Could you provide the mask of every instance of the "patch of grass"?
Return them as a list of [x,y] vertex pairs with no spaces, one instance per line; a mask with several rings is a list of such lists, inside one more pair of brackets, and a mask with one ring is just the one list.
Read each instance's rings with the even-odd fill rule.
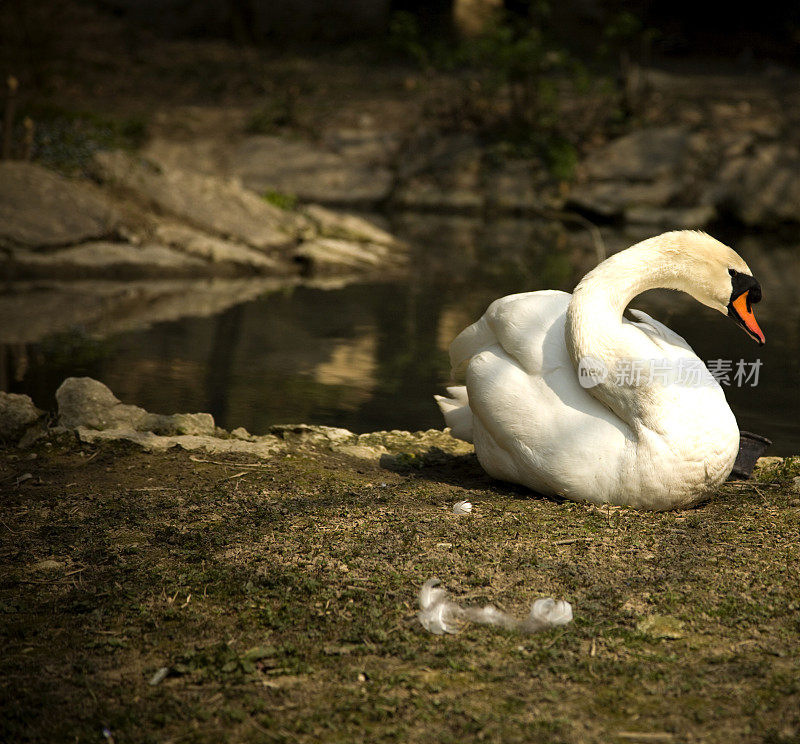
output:
[[[685,512],[649,514],[541,499],[485,477],[472,456],[414,453],[414,467],[387,470],[366,461],[340,459],[324,451],[301,451],[245,468],[239,457],[198,462],[179,450],[153,456],[124,445],[96,449],[59,439],[27,452],[0,449],[0,484],[15,484],[19,472],[34,476],[5,490],[1,506],[0,677],[10,694],[0,695],[0,740],[96,740],[106,726],[117,741],[376,741],[610,742],[621,732],[667,732],[677,741],[793,742],[800,733],[798,544],[800,519],[784,488],[767,483],[728,485],[707,505]],[[538,596],[564,597],[573,603],[575,619],[571,625],[530,637],[476,626],[446,638],[426,634],[416,619],[416,592],[424,580],[436,574],[458,601],[478,605],[490,602],[521,616]],[[667,614],[680,620],[681,637],[663,637],[636,629],[644,617]],[[461,498],[476,504],[473,515],[458,518],[449,508]],[[148,682],[164,666],[169,674],[153,687]],[[44,558],[57,564],[37,569]]]
[[262,194],[262,198],[267,202],[281,209],[290,211],[296,209],[298,205],[298,199],[296,195],[273,190],[268,190]]

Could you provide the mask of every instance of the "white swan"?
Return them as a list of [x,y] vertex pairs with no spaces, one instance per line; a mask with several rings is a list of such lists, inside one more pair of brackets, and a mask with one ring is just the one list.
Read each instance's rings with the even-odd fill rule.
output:
[[435,396],[454,436],[473,442],[480,464],[493,477],[521,484],[541,493],[595,503],[609,503],[656,510],[682,507],[698,501],[723,482],[732,469],[739,447],[739,429],[721,388],[684,339],[643,312],[631,310],[635,323],[621,317],[631,299],[652,287],[686,291],[702,303],[732,317],[761,345],[765,340],[750,307],[761,299],[760,286],[739,254],[705,233],[679,230],[648,239],[605,260],[583,278],[572,295],[558,291],[541,291],[512,295],[493,302],[481,319],[460,333],[449,349],[454,372],[466,371],[466,386],[447,388],[451,397]]

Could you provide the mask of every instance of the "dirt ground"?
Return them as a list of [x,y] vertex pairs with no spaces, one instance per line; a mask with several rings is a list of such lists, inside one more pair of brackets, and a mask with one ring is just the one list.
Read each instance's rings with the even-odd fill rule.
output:
[[[799,575],[800,499],[792,487],[800,461],[788,459],[749,484],[729,484],[709,503],[688,511],[657,514],[591,507],[541,498],[485,477],[473,456],[408,458],[412,466],[387,469],[318,449],[259,462],[172,450],[159,456],[127,445],[90,446],[62,440],[30,450],[0,449],[0,740],[62,742],[320,742],[781,742],[800,742],[800,586]],[[418,589],[436,575],[460,603],[481,605],[488,602],[521,616],[538,596],[565,598],[573,604],[574,623],[532,637],[478,626],[444,638],[427,633],[416,619]],[[476,505],[472,515],[453,515],[452,505],[463,498]]]

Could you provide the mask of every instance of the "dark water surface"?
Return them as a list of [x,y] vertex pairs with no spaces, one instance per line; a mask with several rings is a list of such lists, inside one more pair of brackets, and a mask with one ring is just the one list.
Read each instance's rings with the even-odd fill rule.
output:
[[[53,391],[67,375],[89,375],[105,382],[121,400],[160,413],[210,411],[224,428],[243,426],[253,433],[264,433],[272,424],[304,422],[346,427],[358,432],[380,429],[422,429],[443,426],[432,397],[449,381],[448,344],[461,329],[479,317],[491,300],[509,293],[546,288],[569,289],[596,263],[595,244],[587,231],[522,220],[480,221],[463,218],[408,217],[395,216],[389,226],[412,244],[412,267],[407,279],[346,285],[338,288],[295,287],[271,290],[237,304],[232,299],[222,311],[199,318],[188,293],[185,312],[172,313],[173,319],[149,321],[133,298],[123,310],[115,304],[68,325],[54,301],[52,329],[42,319],[42,302],[52,300],[40,286],[27,297],[18,291],[10,308],[7,338],[0,329],[0,388],[30,394],[41,408],[54,409]],[[771,454],[800,454],[800,311],[797,303],[800,274],[800,239],[780,241],[751,235],[725,239],[742,253],[763,285],[764,300],[755,310],[768,341],[761,349],[728,320],[679,293],[650,292],[633,302],[686,337],[702,360],[721,359],[748,365],[761,360],[758,383],[737,385],[732,373],[726,393],[741,427],[773,439]],[[612,252],[646,237],[645,233],[603,232],[605,249]],[[109,325],[110,315],[131,317]],[[97,302],[79,295],[71,303]],[[37,320],[25,323],[26,307]]]

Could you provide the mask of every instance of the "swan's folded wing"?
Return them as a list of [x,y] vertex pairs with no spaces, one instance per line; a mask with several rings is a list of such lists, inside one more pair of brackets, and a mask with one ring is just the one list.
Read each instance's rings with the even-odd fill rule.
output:
[[542,373],[545,359],[558,360],[556,366],[566,361],[563,333],[554,335],[550,331],[555,321],[565,312],[571,297],[568,293],[552,290],[544,290],[507,296],[494,301],[480,319],[460,333],[449,347],[453,375],[462,373],[472,358],[498,344],[530,374]]
[[452,342],[449,348],[452,374],[455,377],[463,373],[472,357],[498,343],[497,337],[487,323],[486,314],[477,321],[462,331]]
[[686,340],[659,321],[653,318],[648,314],[640,310],[629,308],[628,311],[636,318],[638,322],[626,321],[640,329],[649,335],[652,339],[666,342],[668,344],[682,348],[694,353],[692,349]]
[[566,350],[563,329],[563,317],[571,298],[570,294],[552,289],[503,297],[491,304],[484,317],[504,351],[519,363],[528,374],[541,374],[564,365],[571,365]]

